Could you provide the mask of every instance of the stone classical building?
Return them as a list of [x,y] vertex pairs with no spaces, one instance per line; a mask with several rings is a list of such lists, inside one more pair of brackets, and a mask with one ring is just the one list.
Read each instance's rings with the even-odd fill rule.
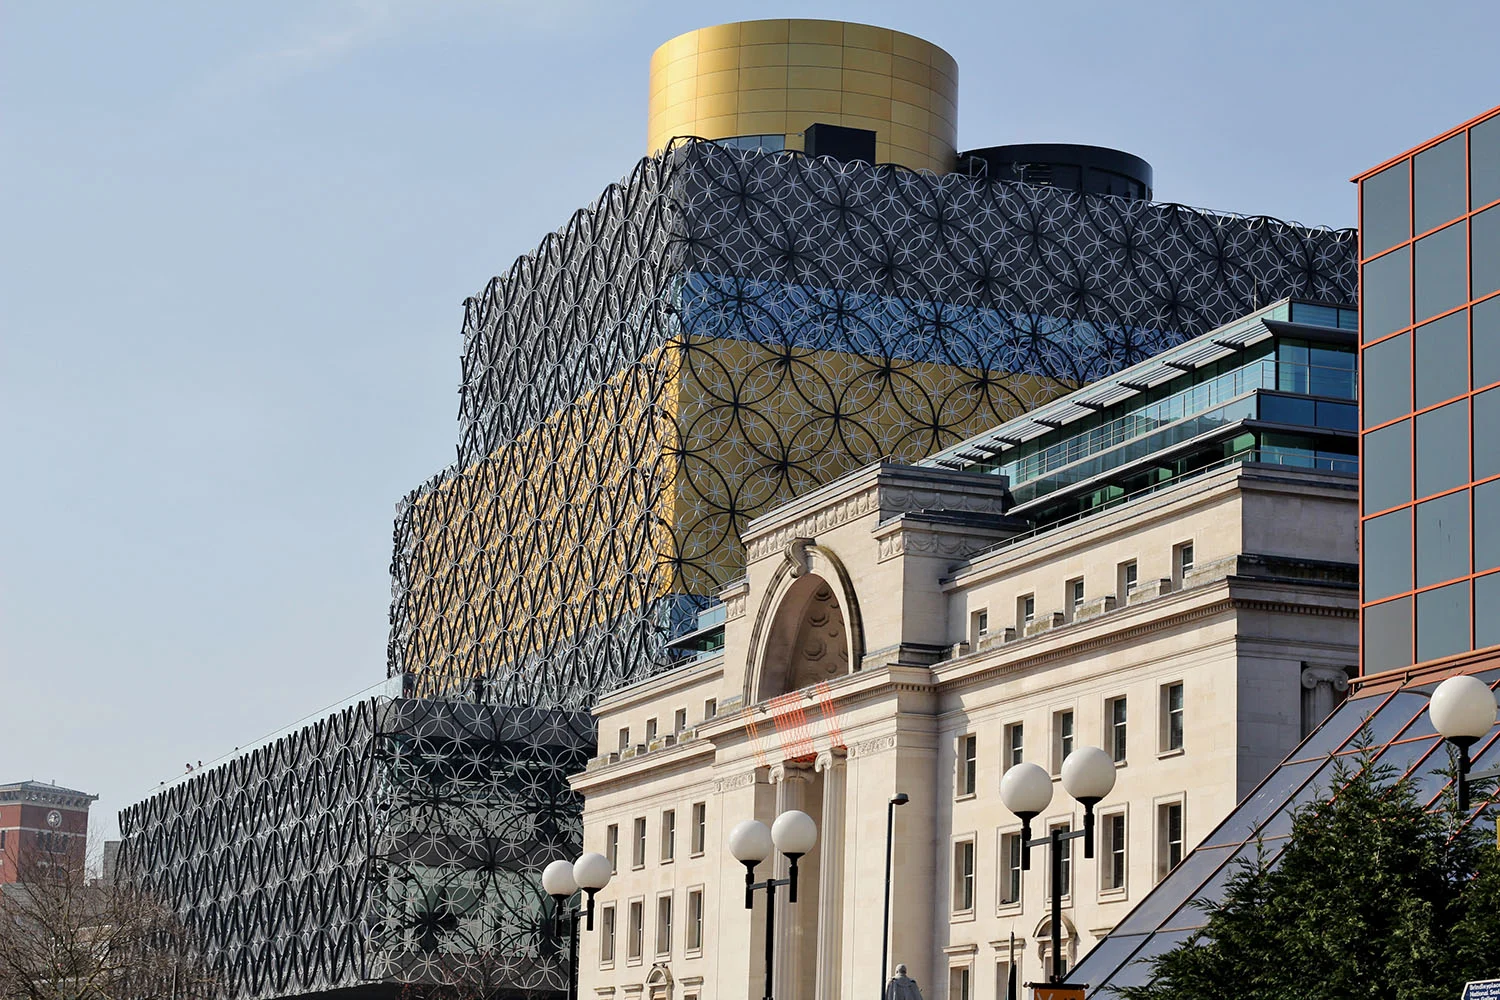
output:
[[[1045,852],[1020,870],[1019,822],[999,801],[1001,773],[1023,759],[1057,772],[1073,746],[1104,746],[1118,763],[1117,786],[1100,805],[1096,859],[1068,858],[1062,932],[1067,966],[1089,950],[1341,699],[1357,663],[1356,512],[1351,319],[1337,310],[1284,301],[1071,394],[916,466],[880,462],[845,476],[751,521],[743,536],[747,572],[686,642],[701,650],[693,663],[611,693],[596,705],[600,753],[572,785],[585,796],[584,848],[611,856],[617,869],[580,951],[582,996],[738,999],[764,993],[764,894],[746,911],[743,867],[728,854],[727,833],[738,821],[803,808],[819,823],[820,845],[802,861],[799,902],[777,906],[775,997],[797,1000],[873,995],[879,986],[888,801],[901,792],[911,801],[895,811],[890,963],[904,962],[931,997],[993,996],[1016,961],[1023,981],[1042,977],[1052,964]],[[1083,811],[1059,789],[1034,830],[1080,824]]]

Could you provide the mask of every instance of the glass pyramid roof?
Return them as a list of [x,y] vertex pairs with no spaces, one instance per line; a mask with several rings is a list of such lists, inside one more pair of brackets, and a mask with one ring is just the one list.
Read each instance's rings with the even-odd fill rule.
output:
[[[1148,960],[1193,937],[1209,920],[1201,902],[1218,902],[1238,859],[1254,859],[1260,841],[1273,862],[1288,842],[1294,809],[1316,797],[1331,798],[1335,758],[1358,753],[1354,738],[1367,723],[1376,764],[1389,765],[1415,782],[1418,798],[1434,809],[1448,784],[1449,756],[1425,712],[1434,683],[1345,701],[1239,804],[1232,813],[1124,918],[1067,976],[1070,982],[1089,984],[1088,996],[1110,997],[1109,989],[1143,984],[1149,977]],[[1500,765],[1500,731],[1499,727],[1472,747],[1472,774]],[[1494,690],[1500,683],[1500,668],[1477,674]],[[1485,796],[1473,795],[1471,815],[1481,807]]]

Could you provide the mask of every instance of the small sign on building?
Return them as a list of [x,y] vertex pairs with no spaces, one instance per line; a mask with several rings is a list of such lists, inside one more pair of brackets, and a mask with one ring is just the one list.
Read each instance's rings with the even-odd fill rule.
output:
[[1480,981],[1472,981],[1466,984],[1462,996],[1462,1000],[1500,1000],[1500,978]]
[[1033,1000],[1084,1000],[1086,987],[1082,985],[1062,984],[1032,984],[1033,990]]

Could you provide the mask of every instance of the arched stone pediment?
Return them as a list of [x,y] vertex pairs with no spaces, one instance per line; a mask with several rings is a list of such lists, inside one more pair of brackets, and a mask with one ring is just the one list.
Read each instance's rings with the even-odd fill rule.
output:
[[751,638],[744,696],[747,703],[756,703],[824,681],[829,681],[857,670],[863,651],[862,621],[849,575],[838,557],[809,538],[797,538],[786,546],[786,558],[775,572],[757,611]]

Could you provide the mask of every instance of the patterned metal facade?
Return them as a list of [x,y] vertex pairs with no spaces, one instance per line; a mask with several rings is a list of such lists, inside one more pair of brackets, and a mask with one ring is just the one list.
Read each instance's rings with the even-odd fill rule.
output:
[[581,803],[565,781],[592,753],[592,728],[586,715],[380,697],[361,702],[216,768],[188,778],[122,813],[121,877],[138,881],[170,904],[199,943],[226,1000],[256,1000],[378,983],[480,982],[505,995],[566,990],[566,950],[551,932],[550,906],[540,887],[540,870],[554,858],[575,857],[581,848]]
[[422,694],[467,692],[506,703],[586,709],[599,695],[668,666],[666,643],[744,567],[739,535],[748,519],[877,459],[914,461],[1283,296],[1352,305],[1356,290],[1354,234],[1043,187],[687,142],[652,157],[465,305],[458,462],[404,499],[396,523],[389,673],[416,676]]

